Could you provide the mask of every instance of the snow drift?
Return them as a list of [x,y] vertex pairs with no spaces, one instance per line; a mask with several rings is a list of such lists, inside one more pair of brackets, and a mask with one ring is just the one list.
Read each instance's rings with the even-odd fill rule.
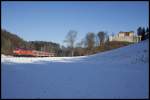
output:
[[148,78],[149,70],[149,40],[117,49],[97,54],[89,56],[79,57],[57,57],[35,58],[13,57],[8,57],[3,55],[1,60],[2,78],[2,98],[148,98],[149,87],[148,83],[149,76]]

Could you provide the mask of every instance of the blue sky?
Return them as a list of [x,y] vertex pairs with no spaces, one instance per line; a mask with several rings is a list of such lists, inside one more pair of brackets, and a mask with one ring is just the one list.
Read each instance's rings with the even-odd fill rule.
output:
[[77,41],[78,42],[89,32],[93,32],[97,34],[100,31],[106,31],[108,34],[117,33],[120,31],[136,31],[139,26],[147,27],[149,24],[148,2],[144,1],[138,1],[130,2],[132,1],[120,2],[122,1],[114,2],[109,1],[109,2],[100,1],[90,2],[92,1],[84,2],[79,1],[74,2],[70,1],[71,2],[62,1],[64,2],[41,2],[43,1],[38,2],[34,2],[30,1],[26,2],[17,2],[3,1],[2,4],[1,8],[2,14],[1,18],[2,22],[2,28],[16,34],[21,37],[25,40],[37,40],[50,41],[62,44],[64,44],[63,41],[65,37],[70,30],[75,30],[78,32]]

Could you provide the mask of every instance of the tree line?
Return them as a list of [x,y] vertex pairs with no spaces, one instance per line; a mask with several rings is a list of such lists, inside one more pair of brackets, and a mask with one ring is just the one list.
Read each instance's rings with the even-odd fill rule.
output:
[[[18,36],[7,31],[3,29],[1,29],[1,54],[12,55],[13,55],[13,50],[17,48],[31,49],[35,50],[42,51],[52,52],[56,54],[56,56],[81,56],[94,54],[96,53],[114,49],[117,48],[131,44],[130,42],[109,41],[109,36],[106,32],[102,31],[97,32],[99,33],[88,32],[82,40],[77,42],[77,36],[78,32],[74,30],[69,31],[64,40],[64,44],[65,42],[67,46],[60,46],[60,44],[52,42],[40,41],[26,41],[21,38]],[[149,28],[139,27],[137,30],[137,35],[140,36],[141,36],[141,41],[142,41],[149,38]]]
[[[92,32],[87,33],[84,39],[83,38],[80,42],[76,43],[76,47],[75,44],[77,36],[77,31],[70,30],[72,31],[69,31],[64,42],[67,43],[68,48],[70,52],[71,53],[67,56],[80,56],[94,54],[96,53],[105,51],[117,48],[131,44],[130,42],[109,41],[109,36],[106,32],[102,31],[101,31],[96,34]],[[149,29],[148,27],[146,28],[139,27],[137,30],[137,35],[140,36],[141,36],[141,41],[145,40],[149,38]]]
[[69,52],[67,56],[81,56],[94,54],[96,53],[105,51],[117,48],[131,44],[132,43],[126,42],[122,42],[114,41],[110,42],[109,40],[109,36],[106,32],[102,31],[101,31],[96,34],[95,34],[92,32],[87,33],[83,39],[75,44],[77,36],[77,32],[75,31],[69,31],[64,42],[67,43],[67,47]]

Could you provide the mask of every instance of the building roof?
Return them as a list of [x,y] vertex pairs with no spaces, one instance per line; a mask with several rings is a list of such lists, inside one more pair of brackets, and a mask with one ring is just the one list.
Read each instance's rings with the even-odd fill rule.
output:
[[128,35],[135,33],[132,31],[128,32],[119,32],[119,34],[124,34],[126,36],[130,36]]

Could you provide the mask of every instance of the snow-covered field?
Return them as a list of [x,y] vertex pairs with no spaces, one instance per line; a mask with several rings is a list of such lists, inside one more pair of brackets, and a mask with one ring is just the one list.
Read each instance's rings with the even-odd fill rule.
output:
[[131,45],[110,51],[97,54],[89,56],[79,57],[56,57],[36,58],[14,57],[9,56],[1,55],[1,70],[2,74],[1,81],[1,92],[2,98],[61,98],[118,98],[148,98],[149,90],[149,45],[149,40],[136,44]]

